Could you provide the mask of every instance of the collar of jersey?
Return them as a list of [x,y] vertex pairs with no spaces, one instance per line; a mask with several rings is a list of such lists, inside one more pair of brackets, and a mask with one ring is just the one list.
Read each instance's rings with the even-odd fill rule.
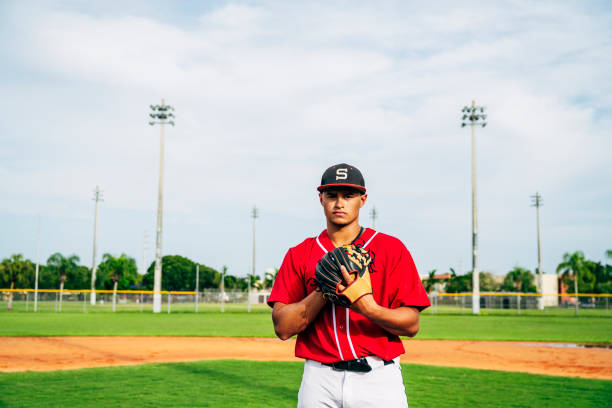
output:
[[[324,248],[328,251],[332,251],[335,247],[328,235],[326,229],[320,233],[318,237],[319,241]],[[366,228],[361,236],[357,241],[357,244],[361,243],[362,246],[369,241],[373,236],[377,232],[370,228]]]

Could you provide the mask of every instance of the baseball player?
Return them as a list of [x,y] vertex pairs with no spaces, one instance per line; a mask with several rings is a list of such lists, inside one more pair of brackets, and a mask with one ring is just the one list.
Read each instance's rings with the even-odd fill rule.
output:
[[[295,356],[305,359],[304,372],[298,396],[298,407],[408,407],[398,358],[405,351],[399,336],[415,337],[419,328],[419,313],[430,304],[409,251],[397,238],[360,226],[359,213],[367,199],[364,177],[356,167],[343,163],[328,168],[324,173],[318,188],[320,201],[327,221],[327,228],[316,237],[308,238],[287,252],[273,287],[268,303],[274,309],[272,314],[275,332],[280,339],[285,340],[297,334]],[[326,300],[314,278],[319,260],[335,248],[352,244],[367,250],[371,259],[370,269],[371,293],[363,295],[346,308]],[[339,285],[342,290],[355,279],[342,265],[343,284]]]

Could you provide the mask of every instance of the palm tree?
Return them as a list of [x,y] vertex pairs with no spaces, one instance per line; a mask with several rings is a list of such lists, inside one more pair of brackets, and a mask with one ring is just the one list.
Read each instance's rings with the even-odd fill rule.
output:
[[578,314],[578,275],[586,272],[587,268],[585,264],[585,259],[583,251],[577,251],[573,253],[565,253],[563,256],[563,262],[560,263],[557,268],[557,273],[561,272],[561,278],[566,282],[573,278],[576,303],[576,314]]
[[435,275],[437,271],[438,270],[434,269],[429,272],[429,274],[428,278],[423,281],[424,289],[425,287],[426,292],[429,293],[434,289],[435,289],[435,285],[440,282],[440,279],[435,278]]
[[470,292],[472,289],[472,272],[462,275],[457,275],[453,268],[449,268],[450,270],[450,278],[448,281],[445,289],[447,293],[451,293]]
[[116,312],[116,298],[118,283],[122,276],[128,274],[131,270],[135,270],[136,266],[135,260],[123,253],[118,257],[115,257],[107,252],[102,258],[102,262],[99,267],[102,274],[106,274],[113,280],[113,292],[112,311]]
[[504,290],[511,290],[515,289],[517,292],[531,292],[535,291],[535,286],[533,285],[534,275],[528,270],[519,266],[515,266],[512,270],[508,272],[504,280],[503,286]]
[[[32,269],[32,265],[30,261],[24,260],[22,254],[14,254],[9,258],[4,258],[0,264],[0,273],[2,276],[3,280],[10,282],[10,290],[14,289],[15,284],[20,277],[22,277],[25,272]],[[11,291],[8,299],[7,310],[12,310],[13,296],[13,292]]]
[[47,266],[59,274],[60,285],[59,302],[59,313],[62,309],[62,304],[64,284],[67,278],[67,275],[73,272],[78,269],[78,263],[81,259],[76,255],[74,254],[68,257],[64,257],[61,253],[58,252],[53,254],[48,258],[47,262]]
[[260,275],[249,275],[251,279],[251,287],[259,291],[263,289],[264,287],[264,281],[258,276]]
[[265,272],[263,283],[263,287],[266,289],[272,288],[273,285],[279,270],[277,269],[270,269]]

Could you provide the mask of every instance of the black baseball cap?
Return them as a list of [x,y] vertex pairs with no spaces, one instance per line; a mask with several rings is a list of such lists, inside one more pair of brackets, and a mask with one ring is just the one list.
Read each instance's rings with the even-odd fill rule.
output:
[[366,192],[364,179],[362,173],[354,166],[344,163],[330,166],[323,174],[321,180],[321,185],[316,189],[320,192],[328,188],[337,187],[347,187],[354,188],[364,193]]

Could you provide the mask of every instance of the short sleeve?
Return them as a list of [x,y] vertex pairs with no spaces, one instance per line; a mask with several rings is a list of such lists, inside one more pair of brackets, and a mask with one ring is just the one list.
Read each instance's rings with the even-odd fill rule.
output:
[[305,285],[302,278],[303,274],[298,254],[296,254],[295,248],[291,248],[287,253],[280,268],[274,283],[268,302],[269,307],[273,307],[274,303],[278,301],[287,304],[296,303],[303,299],[306,295]]
[[419,276],[415,265],[411,255],[406,247],[399,240],[397,241],[398,247],[399,257],[395,259],[392,265],[391,278],[397,289],[391,299],[390,308],[396,308],[404,306],[410,306],[422,310],[430,306],[430,302]]

